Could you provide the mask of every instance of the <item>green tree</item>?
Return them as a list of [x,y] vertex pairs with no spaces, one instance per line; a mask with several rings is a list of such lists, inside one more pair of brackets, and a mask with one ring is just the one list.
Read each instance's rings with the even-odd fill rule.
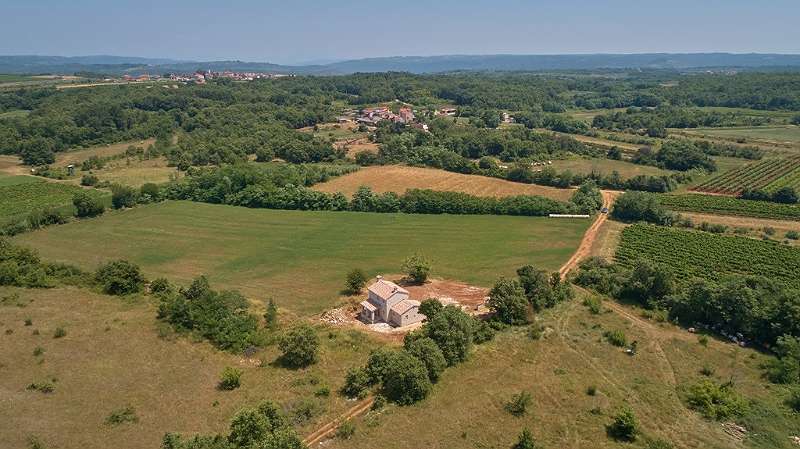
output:
[[530,431],[526,427],[521,433],[518,438],[518,440],[511,449],[539,449],[540,447],[536,444],[535,440]]
[[85,192],[81,191],[76,193],[73,197],[73,204],[76,209],[75,215],[82,218],[87,217],[92,217],[100,215],[104,213],[105,207],[99,198],[94,197]]
[[347,275],[345,285],[345,290],[348,294],[353,295],[359,294],[365,286],[367,281],[367,277],[365,273],[361,270],[356,268],[350,271]]
[[473,343],[473,332],[472,318],[458,307],[450,305],[445,307],[424,325],[419,334],[432,339],[442,351],[449,367],[466,360]]
[[290,367],[303,367],[308,366],[316,362],[319,345],[319,339],[314,329],[310,326],[305,324],[301,324],[287,331],[281,338],[278,345],[280,350],[282,351],[281,362]]
[[406,351],[393,351],[386,366],[386,374],[383,380],[382,392],[388,399],[400,405],[409,405],[425,398],[431,390],[431,384],[428,372],[423,362]]
[[22,145],[20,151],[20,157],[25,165],[35,166],[51,164],[55,162],[55,145],[54,141],[48,138],[40,137],[35,137],[25,141]]
[[589,180],[582,183],[572,196],[570,201],[578,206],[579,210],[583,212],[590,213],[599,210],[603,204],[603,198],[601,193],[597,186],[593,181]]
[[403,263],[402,270],[408,277],[411,281],[418,284],[422,284],[426,282],[431,270],[431,261],[421,254],[417,253],[406,259]]
[[427,337],[408,340],[405,343],[405,350],[423,362],[428,373],[429,380],[433,383],[437,382],[441,374],[447,366],[447,362],[441,350],[433,340]]
[[129,207],[133,207],[137,204],[139,196],[137,190],[131,187],[117,184],[111,185],[112,195],[112,204],[113,208],[117,209]]
[[644,221],[657,224],[669,224],[672,218],[668,211],[661,205],[656,195],[648,193],[642,192],[629,191],[619,196],[614,203],[611,214],[612,217],[623,222],[629,222]]
[[100,267],[95,274],[95,280],[102,288],[104,293],[112,295],[125,295],[140,292],[144,286],[145,280],[138,266],[125,260],[119,260],[110,262]]
[[488,307],[493,312],[498,319],[504,323],[514,325],[520,325],[528,322],[528,301],[525,294],[525,291],[517,280],[513,280],[501,278],[495,284],[489,293]]
[[434,298],[429,298],[422,301],[419,307],[419,312],[424,315],[428,321],[434,318],[439,311],[444,307],[440,301]]

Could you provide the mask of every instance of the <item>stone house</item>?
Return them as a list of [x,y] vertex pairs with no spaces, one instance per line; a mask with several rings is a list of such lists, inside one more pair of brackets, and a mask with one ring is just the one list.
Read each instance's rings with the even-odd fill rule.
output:
[[384,322],[396,327],[401,327],[416,323],[425,319],[425,315],[419,313],[420,302],[409,298],[409,292],[396,284],[378,276],[375,283],[368,287],[368,298],[361,302],[360,319],[368,324]]

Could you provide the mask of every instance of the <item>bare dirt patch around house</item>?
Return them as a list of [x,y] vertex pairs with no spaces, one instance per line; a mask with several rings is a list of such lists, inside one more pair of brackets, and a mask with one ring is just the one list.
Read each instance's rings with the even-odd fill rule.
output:
[[366,167],[356,172],[348,174],[314,186],[315,190],[332,193],[337,192],[350,196],[361,186],[368,186],[374,191],[380,193],[391,191],[402,193],[409,189],[428,189],[440,191],[452,191],[487,197],[502,197],[518,195],[539,195],[558,200],[566,201],[572,196],[573,190],[513,182],[482,176],[461,174],[437,169],[394,165],[385,166]]

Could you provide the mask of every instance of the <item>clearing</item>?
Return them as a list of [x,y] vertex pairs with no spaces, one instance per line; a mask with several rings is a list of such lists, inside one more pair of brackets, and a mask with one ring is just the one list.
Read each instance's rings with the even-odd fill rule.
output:
[[[436,449],[508,448],[512,446],[523,428],[529,428],[541,447],[566,448],[619,448],[621,444],[606,437],[604,428],[623,404],[630,406],[640,421],[645,435],[670,441],[677,448],[740,448],[746,446],[727,433],[722,423],[707,420],[686,408],[680,398],[683,388],[703,378],[699,371],[705,365],[715,370],[714,378],[720,383],[734,378],[736,390],[758,403],[753,414],[745,418],[750,428],[746,442],[749,447],[772,448],[791,448],[790,432],[800,426],[800,415],[787,414],[782,403],[786,388],[765,385],[759,367],[767,357],[755,351],[710,339],[707,348],[697,342],[697,337],[669,324],[651,322],[638,317],[633,310],[606,301],[605,312],[594,316],[580,303],[587,293],[579,289],[576,299],[538,315],[538,323],[546,328],[541,340],[530,340],[524,327],[499,334],[494,341],[477,346],[467,363],[447,369],[427,400],[410,407],[391,406],[355,419],[356,434],[349,440],[331,439],[323,444],[328,449],[347,449],[372,448],[399,449],[422,447]],[[638,340],[640,351],[633,357],[606,342],[602,336],[605,330],[623,330],[629,341]],[[528,391],[533,399],[526,416],[516,418],[504,409],[506,403],[519,391]],[[397,428],[415,429],[404,433],[402,438],[386,438]],[[596,386],[596,395],[586,394],[589,386]]]
[[56,159],[55,166],[65,166],[71,164],[79,164],[90,157],[94,156],[101,157],[105,157],[114,156],[125,152],[129,146],[136,146],[145,149],[156,141],[153,137],[149,139],[139,140],[94,147],[70,150],[63,152],[56,153]]
[[402,193],[409,189],[428,189],[440,191],[452,191],[487,197],[501,197],[517,195],[538,195],[558,200],[567,201],[573,195],[573,190],[513,182],[500,179],[475,175],[468,175],[430,168],[390,165],[392,166],[381,166],[365,167],[357,171],[314,186],[315,190],[332,193],[337,192],[350,196],[361,186],[369,186],[373,191],[381,193],[389,191]]
[[[345,411],[352,404],[335,392],[343,383],[347,368],[365,363],[366,355],[380,344],[363,332],[322,328],[320,361],[309,369],[291,370],[270,365],[280,353],[274,345],[258,351],[248,358],[215,350],[209,344],[193,342],[191,338],[176,336],[168,327],[156,322],[156,306],[143,298],[119,299],[76,288],[30,289],[0,287],[0,413],[0,433],[5,448],[29,448],[28,437],[35,437],[47,448],[125,449],[158,448],[165,432],[192,434],[226,431],[231,417],[240,409],[264,399],[270,399],[283,406],[292,417],[298,432],[303,435]],[[242,387],[233,391],[220,391],[216,387],[221,372],[227,365],[243,370]],[[127,406],[133,407],[140,421],[114,426],[104,423],[110,413]],[[26,390],[29,384],[54,379],[55,391],[48,394]],[[307,406],[311,411],[309,420],[292,411]],[[313,393],[325,385],[331,390],[330,396],[317,396]],[[66,329],[66,337],[54,339],[53,334],[57,326]],[[36,347],[43,348],[43,355],[33,356]],[[25,319],[33,323],[25,327]]]
[[569,170],[574,173],[580,174],[599,173],[606,175],[610,174],[614,171],[618,172],[622,178],[626,179],[640,175],[657,176],[669,175],[675,172],[647,165],[636,164],[622,160],[604,159],[593,159],[579,159],[553,160],[552,167],[559,171]]
[[423,252],[433,260],[433,276],[485,287],[491,286],[500,275],[512,276],[518,267],[529,264],[555,272],[574,252],[591,221],[581,220],[502,216],[426,215],[343,212],[313,212],[270,210],[177,201],[170,201],[107,214],[94,219],[79,221],[28,233],[15,237],[16,242],[37,248],[46,260],[69,262],[91,270],[109,259],[125,258],[140,265],[149,277],[165,276],[182,284],[199,275],[207,273],[212,284],[227,288],[235,288],[252,298],[274,297],[278,304],[295,313],[312,315],[337,306],[346,273],[357,266],[371,275],[397,272],[404,258],[416,252]]

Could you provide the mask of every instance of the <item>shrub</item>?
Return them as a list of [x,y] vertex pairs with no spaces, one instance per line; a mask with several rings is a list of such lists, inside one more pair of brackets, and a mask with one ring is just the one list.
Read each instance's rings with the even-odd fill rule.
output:
[[30,213],[27,218],[28,224],[30,229],[38,229],[47,226],[57,224],[62,224],[67,222],[67,218],[54,208],[46,208],[41,210],[37,210]]
[[91,174],[87,174],[82,176],[80,183],[83,186],[94,186],[98,184],[99,180],[99,178],[95,175]]
[[700,413],[707,418],[717,420],[724,420],[735,417],[741,416],[747,409],[747,404],[742,397],[735,392],[730,384],[720,384],[706,379],[699,382],[689,388],[686,397],[687,406],[692,409]]
[[238,369],[230,367],[225,367],[221,375],[218,385],[218,389],[230,391],[240,387],[240,383],[243,372]]
[[714,368],[708,365],[704,365],[700,370],[700,374],[704,376],[709,377],[713,376],[715,372]]
[[786,231],[785,238],[793,240],[797,240],[800,239],[800,232],[791,230],[793,231],[788,231],[787,233]]
[[34,349],[33,354],[33,356],[40,356],[44,353],[44,349],[42,347],[38,347],[38,346]]
[[92,196],[84,192],[78,192],[73,197],[73,204],[76,209],[75,215],[80,218],[97,216],[104,213],[105,208],[100,199]]
[[161,189],[157,184],[153,183],[145,183],[140,187],[139,196],[142,202],[148,202],[157,201],[161,200]]
[[150,283],[150,292],[154,294],[168,294],[173,292],[173,288],[171,284],[167,279],[162,277],[163,278],[158,278],[154,280]]
[[591,396],[595,396],[597,392],[597,389],[595,385],[590,385],[587,389],[586,391],[587,395]]
[[125,295],[140,292],[144,286],[145,280],[138,266],[125,260],[117,260],[109,263],[99,268],[95,275],[96,282],[101,286],[104,293],[112,295]]
[[316,362],[319,343],[318,336],[313,328],[306,324],[302,324],[288,331],[281,337],[278,345],[280,350],[282,351],[281,362],[287,366],[296,368],[308,366]]
[[272,161],[275,157],[275,153],[271,148],[267,147],[259,147],[255,153],[257,162],[268,162]]
[[517,442],[513,445],[512,449],[539,449],[539,447],[536,443],[530,431],[526,427],[519,436]]
[[38,391],[42,393],[47,394],[54,392],[55,386],[52,381],[47,380],[45,381],[31,383],[25,388],[30,391]]
[[62,327],[57,327],[54,332],[53,338],[57,339],[65,337],[67,334],[66,330]]
[[126,407],[112,411],[106,419],[106,424],[111,425],[118,425],[126,423],[134,423],[138,422],[138,418],[133,407],[128,406]]
[[648,439],[644,447],[646,449],[673,449],[673,444],[665,440],[659,439]]
[[28,318],[27,317],[24,321],[24,325],[27,326],[31,326],[32,324],[32,319]]
[[619,347],[623,347],[627,344],[627,340],[624,332],[620,330],[614,330],[612,331],[606,331],[604,334],[608,342],[615,346]]
[[473,317],[473,327],[472,331],[473,337],[473,343],[477,344],[481,344],[492,340],[495,336],[496,332],[494,328],[487,322],[479,318]]
[[785,403],[790,408],[795,412],[800,413],[800,386],[794,386],[790,391]]
[[366,274],[362,270],[358,269],[354,269],[347,274],[345,285],[345,292],[351,295],[355,295],[360,293],[366,285],[367,279]]
[[314,392],[314,396],[319,397],[326,397],[330,396],[330,389],[328,386],[324,385],[317,388]]
[[345,440],[349,440],[355,433],[355,424],[351,420],[347,420],[338,427],[336,431],[336,437]]
[[420,254],[414,254],[406,259],[403,263],[402,268],[403,272],[408,276],[411,281],[420,284],[426,282],[431,270],[431,263],[426,257]]
[[117,184],[111,185],[112,195],[112,205],[114,209],[128,208],[133,207],[137,204],[139,194],[134,188]]
[[543,335],[544,330],[542,326],[538,324],[534,324],[529,327],[528,332],[528,337],[532,340],[540,340]]
[[599,298],[592,296],[585,298],[583,303],[588,309],[591,313],[596,315],[602,312],[602,308],[601,301]]
[[505,410],[515,416],[519,417],[524,415],[527,413],[527,409],[531,402],[532,398],[529,392],[525,391],[521,391],[520,393],[513,395],[510,401],[505,404]]
[[639,424],[632,410],[625,406],[614,418],[613,422],[606,427],[607,434],[614,439],[624,441],[635,441],[640,432],[639,428]]
[[365,369],[361,368],[350,368],[345,377],[345,382],[341,390],[342,394],[349,398],[362,398],[366,396],[366,393],[371,383],[370,377]]
[[698,343],[703,346],[706,347],[708,346],[708,337],[705,335],[700,335],[698,338]]
[[428,375],[428,371],[423,362],[406,351],[392,351],[386,363],[381,392],[390,400],[400,405],[409,405],[425,398],[431,390],[431,384]]
[[278,319],[278,312],[277,307],[273,299],[271,297],[268,302],[266,311],[264,315],[265,323],[268,329],[273,329],[277,327]]

